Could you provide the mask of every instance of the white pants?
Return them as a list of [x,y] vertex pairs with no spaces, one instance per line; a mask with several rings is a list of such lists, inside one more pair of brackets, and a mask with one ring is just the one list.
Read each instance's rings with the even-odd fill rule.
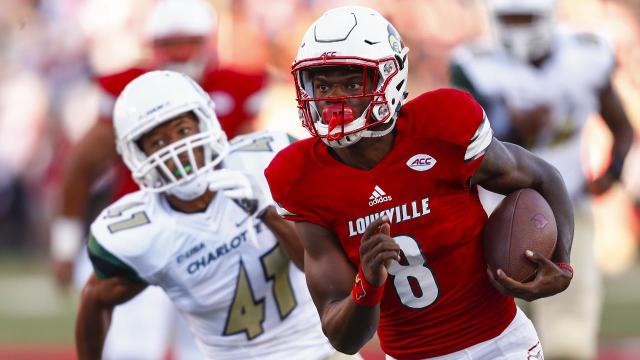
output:
[[[559,294],[522,305],[531,310],[533,320],[545,350],[545,354],[548,359],[560,358],[579,359],[594,359],[597,349],[597,340],[603,297],[600,274],[597,265],[594,248],[594,232],[590,200],[584,200],[578,204],[574,205],[575,231],[571,254],[571,263],[575,273],[574,277],[568,289]],[[485,209],[489,215],[504,197],[479,188],[479,195]]]
[[[544,360],[542,348],[535,329],[532,323],[518,307],[515,317],[509,325],[501,334],[494,338],[453,353],[432,358],[429,360]],[[387,355],[386,360],[393,360],[395,359]]]
[[[168,350],[172,345],[174,352],[173,359],[180,360],[202,359],[203,357],[197,347],[186,322],[160,287],[150,286],[134,298],[115,308],[113,314],[103,351],[103,360],[155,360],[164,359]],[[92,272],[92,267],[85,249],[77,260],[75,268],[74,282],[79,288],[83,287]]]

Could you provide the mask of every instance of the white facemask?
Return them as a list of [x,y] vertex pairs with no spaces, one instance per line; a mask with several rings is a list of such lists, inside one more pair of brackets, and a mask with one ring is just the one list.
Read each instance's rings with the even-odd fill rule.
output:
[[166,63],[163,67],[164,70],[168,70],[177,72],[182,73],[188,76],[197,81],[201,80],[204,72],[207,65],[207,59],[204,57],[197,57],[185,62],[172,62]]
[[207,179],[207,174],[203,174],[198,176],[197,176],[190,180],[178,185],[174,186],[167,190],[167,193],[177,197],[181,200],[188,201],[195,199],[200,196],[201,196],[207,191],[209,183]]
[[553,33],[553,25],[550,19],[539,19],[533,24],[526,26],[512,26],[503,24],[499,24],[497,30],[503,46],[514,56],[520,60],[526,62],[538,60],[548,54],[551,49]]

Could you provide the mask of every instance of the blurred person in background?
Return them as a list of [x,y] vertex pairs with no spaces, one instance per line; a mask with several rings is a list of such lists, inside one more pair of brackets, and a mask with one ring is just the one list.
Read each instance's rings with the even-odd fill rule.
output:
[[34,204],[39,200],[38,193],[34,192],[43,176],[42,162],[48,159],[47,154],[40,154],[39,150],[40,144],[46,136],[45,128],[47,117],[48,97],[46,91],[46,85],[36,73],[20,64],[4,62],[0,58],[0,120],[0,248],[26,248],[35,245],[32,240],[35,235],[34,228]]
[[[458,88],[469,91],[485,108],[497,138],[524,146],[552,164],[560,170],[572,198],[576,215],[576,230],[572,258],[575,274],[572,284],[564,294],[532,303],[533,318],[548,359],[591,359],[595,358],[602,300],[601,285],[594,254],[593,227],[587,193],[603,194],[620,178],[625,157],[632,143],[633,132],[619,98],[612,84],[612,76],[617,65],[611,46],[602,38],[592,33],[577,33],[557,26],[554,17],[556,0],[488,0],[487,4],[496,38],[492,41],[478,40],[456,49],[451,60],[451,83]],[[594,179],[587,179],[581,165],[581,130],[593,112],[599,112],[613,135],[610,166],[602,175]],[[490,212],[499,198],[485,192],[485,204]]]
[[[54,274],[59,284],[66,287],[74,280],[78,287],[84,285],[90,273],[90,265],[85,252],[81,252],[88,213],[87,209],[92,186],[97,181],[101,180],[109,169],[116,169],[111,191],[113,201],[130,192],[138,189],[126,167],[118,158],[116,151],[112,115],[115,100],[127,83],[142,74],[155,69],[170,69],[184,73],[194,78],[217,104],[216,112],[223,128],[230,137],[249,131],[254,127],[253,119],[259,110],[267,76],[262,72],[242,72],[232,68],[222,68],[218,66],[215,48],[216,26],[216,13],[206,0],[163,0],[155,3],[146,20],[144,32],[152,54],[150,61],[114,74],[97,77],[96,82],[100,90],[98,120],[71,150],[63,179],[59,211],[51,226],[51,252]],[[176,331],[180,340],[176,349],[178,358],[193,358],[194,346],[189,334],[185,338],[184,323],[178,320],[178,327],[172,327],[176,314],[172,305],[159,289],[148,289],[134,300],[116,309],[105,346],[104,358],[123,358],[156,359],[163,357],[169,337]],[[144,333],[145,341],[139,339]],[[149,327],[150,320],[155,325]]]
[[50,121],[52,117],[49,111],[54,101],[47,87],[47,79],[42,75],[46,71],[47,49],[43,46],[47,32],[51,29],[49,16],[41,11],[38,2],[1,2],[0,8],[0,253],[7,255],[6,250],[25,249],[29,252],[40,248],[37,241],[42,230],[44,214],[43,208],[47,208],[46,190],[48,177],[48,165],[52,160],[52,152],[51,141],[54,137]]
[[269,196],[263,170],[277,152],[293,141],[286,133],[263,132],[239,137],[229,143],[214,113],[214,104],[206,93],[186,75],[170,71],[153,71],[136,78],[123,91],[115,104],[114,123],[119,151],[141,189],[122,198],[104,210],[91,225],[88,246],[94,272],[83,291],[76,323],[76,345],[79,359],[99,359],[110,315],[115,307],[139,295],[145,288],[155,286],[165,291],[187,319],[200,348],[207,359],[339,359],[352,358],[335,352],[322,332],[319,318],[307,289],[302,269],[304,253],[293,225],[279,216]]

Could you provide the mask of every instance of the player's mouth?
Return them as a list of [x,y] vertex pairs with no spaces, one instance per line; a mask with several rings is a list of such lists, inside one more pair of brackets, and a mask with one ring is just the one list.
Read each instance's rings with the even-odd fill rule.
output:
[[[185,163],[182,168],[177,168],[173,171],[173,175],[178,178],[182,178],[185,177],[191,173],[193,173],[193,168],[191,164],[189,163]],[[184,171],[183,173],[182,169],[183,167]]]

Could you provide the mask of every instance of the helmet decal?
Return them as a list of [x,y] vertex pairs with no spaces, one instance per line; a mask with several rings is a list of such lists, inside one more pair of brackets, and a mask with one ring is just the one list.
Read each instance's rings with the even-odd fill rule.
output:
[[389,44],[395,53],[400,54],[401,50],[404,48],[404,44],[403,44],[400,36],[394,27],[390,24],[387,27]]

